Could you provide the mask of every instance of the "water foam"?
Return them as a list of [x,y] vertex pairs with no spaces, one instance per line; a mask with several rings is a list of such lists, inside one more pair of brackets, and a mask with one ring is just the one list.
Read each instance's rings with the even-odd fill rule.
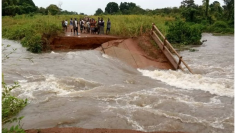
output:
[[[20,85],[21,86],[12,90],[13,95],[18,96],[16,97],[24,99],[27,98],[29,102],[36,103],[44,102],[49,100],[50,98],[54,96],[57,97],[70,97],[71,94],[79,92],[83,92],[83,91],[91,89],[101,85],[101,84],[98,83],[93,81],[86,80],[82,78],[69,78],[70,79],[68,80],[64,80],[68,78],[65,77],[61,79],[56,77],[53,75],[44,75],[45,79],[45,80],[33,82],[27,82],[27,80],[23,80],[19,82]],[[33,78],[35,76],[32,76],[29,78]]]
[[137,70],[143,74],[143,76],[146,76],[156,80],[159,80],[171,86],[177,87],[182,89],[191,90],[200,90],[208,92],[212,94],[217,94],[215,95],[223,96],[234,97],[233,81],[229,79],[212,78],[201,76],[203,75],[197,74],[187,74],[180,71],[176,71],[170,70],[167,71],[155,70],[154,71],[144,70],[139,69]]
[[111,57],[106,54],[102,54],[102,57],[109,59],[111,59]]

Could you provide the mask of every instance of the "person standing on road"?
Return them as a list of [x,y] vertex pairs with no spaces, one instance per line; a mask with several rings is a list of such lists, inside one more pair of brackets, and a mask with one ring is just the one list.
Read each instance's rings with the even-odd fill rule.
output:
[[103,18],[101,18],[100,25],[100,34],[104,34],[104,23]]
[[65,22],[65,32],[67,32],[68,21],[66,19]]
[[94,19],[92,18],[90,25],[91,30],[91,34],[94,34],[95,29],[95,25],[96,23]]
[[71,33],[72,35],[73,27],[73,21],[71,17],[70,24]]
[[100,17],[98,17],[97,26],[97,31],[99,35],[100,32]]
[[84,27],[83,22],[83,21],[80,17],[79,25],[80,23],[80,29],[82,35],[82,33],[84,28],[82,27]]
[[87,33],[90,33],[90,20],[87,20]]
[[75,18],[73,22],[74,36],[75,34],[75,30],[77,33],[77,37],[78,35],[78,22],[76,18]]
[[108,19],[107,26],[106,33],[107,35],[109,31],[110,34],[111,23],[109,17]]
[[63,31],[65,31],[65,21],[63,19],[62,23]]

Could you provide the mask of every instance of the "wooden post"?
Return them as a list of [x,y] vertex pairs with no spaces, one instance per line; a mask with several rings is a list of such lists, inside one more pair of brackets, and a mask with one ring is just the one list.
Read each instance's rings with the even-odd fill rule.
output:
[[177,64],[177,69],[179,69],[180,63],[181,65],[182,57],[181,55],[179,58],[178,66]]
[[[163,45],[163,51],[166,45],[166,38],[164,38]],[[168,48],[168,47],[167,46],[167,48]]]
[[152,23],[152,33],[150,34],[153,34],[154,30],[154,25],[156,24]]

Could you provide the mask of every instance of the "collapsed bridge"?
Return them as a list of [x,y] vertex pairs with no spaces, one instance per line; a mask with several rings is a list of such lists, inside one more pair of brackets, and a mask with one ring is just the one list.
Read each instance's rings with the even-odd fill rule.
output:
[[[162,69],[169,69],[176,70],[180,69],[183,70],[181,63],[188,69],[191,74],[192,72],[188,65],[184,62],[183,57],[179,55],[176,51],[155,25],[156,24],[152,24],[152,29],[150,33],[151,38],[153,39],[159,48],[154,51],[156,57],[154,58],[150,56],[150,54],[143,50],[140,45],[145,45],[140,43],[142,37],[133,38],[129,38],[121,37],[106,35],[84,34],[80,34],[79,36],[74,36],[74,34],[70,32],[66,32],[64,36],[59,36],[53,39],[51,43],[48,47],[49,50],[54,50],[58,51],[63,50],[71,50],[78,49],[91,50],[95,49],[100,51],[108,55],[119,59],[131,66],[135,68],[148,68],[152,67]],[[177,61],[173,54],[175,54],[178,59]],[[149,47],[146,48],[149,49]]]

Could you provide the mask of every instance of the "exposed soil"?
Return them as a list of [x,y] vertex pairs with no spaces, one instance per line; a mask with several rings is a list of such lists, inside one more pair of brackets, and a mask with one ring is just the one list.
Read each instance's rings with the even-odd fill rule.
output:
[[63,35],[62,35],[55,37],[48,42],[47,45],[44,46],[44,51],[52,51],[50,50],[56,51],[73,50],[77,49],[81,49],[85,50],[94,49],[101,46],[103,43],[113,40],[115,40],[123,38],[123,37],[112,36],[108,35],[104,35],[88,34],[82,33],[84,34],[79,33],[79,35],[74,35],[74,33],[72,32],[67,32]]
[[146,56],[156,59],[156,61],[161,62],[169,63],[169,62],[165,56],[162,52],[161,50],[150,36],[146,35],[144,36],[143,36],[136,38],[137,43],[138,41],[138,46],[143,50]]
[[[48,129],[38,129],[26,130],[26,133],[148,133],[148,132],[144,132],[132,130],[118,129],[90,129],[74,128],[50,128]],[[151,133],[184,133],[182,132],[149,132]]]
[[89,49],[94,49],[101,46],[101,44],[102,44],[109,41],[114,40],[120,39],[117,37],[102,37],[104,36],[98,37],[84,37],[78,36],[76,37],[58,37],[53,40],[52,43],[49,48],[51,50],[57,50],[80,49],[88,50]]
[[173,69],[172,65],[170,63],[163,53],[155,45],[156,44],[152,44],[151,39],[147,36],[143,36],[141,37],[125,39],[110,41],[106,43],[102,44],[103,45],[99,48],[96,49],[99,50],[108,55],[119,59],[126,63],[135,68],[147,69],[151,68],[168,69]]

